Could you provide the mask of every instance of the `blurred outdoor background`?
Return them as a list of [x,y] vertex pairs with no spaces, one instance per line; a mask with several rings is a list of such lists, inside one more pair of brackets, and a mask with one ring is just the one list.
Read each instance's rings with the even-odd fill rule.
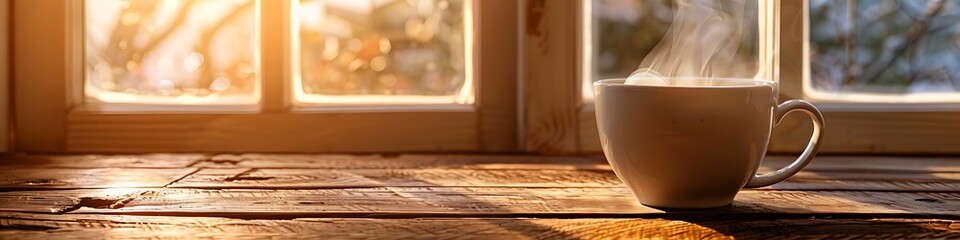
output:
[[[255,102],[259,84],[259,32],[257,20],[257,0],[86,0],[85,5],[85,87],[87,94],[121,101],[144,96],[166,98],[204,99],[215,102],[225,96]],[[295,10],[299,44],[291,49],[299,52],[300,73],[303,93],[335,96],[356,95],[392,95],[449,96],[458,94],[466,85],[467,52],[465,11],[469,11],[463,0],[299,0]],[[810,0],[810,44],[811,84],[814,90],[826,92],[907,93],[960,91],[960,10],[960,0],[888,0],[858,1]],[[588,20],[592,42],[590,46],[592,62],[587,63],[592,75],[584,80],[586,85],[597,79],[627,77],[663,37],[673,21],[676,1],[672,0],[590,0],[592,11]],[[757,40],[749,39],[741,44],[746,49],[757,49]]]
[[810,40],[811,78],[814,89],[832,92],[912,93],[919,92],[960,92],[960,21],[960,0],[899,0],[857,1],[811,0],[809,9],[811,17]]
[[337,95],[366,94],[442,96],[457,94],[465,83],[465,65],[464,2],[459,0],[302,0],[299,7],[301,70],[304,92],[311,94]]
[[181,99],[215,101],[218,96],[229,96],[254,103],[260,68],[256,57],[259,51],[255,0],[86,0],[85,5],[85,90],[88,96],[98,96],[107,101],[135,101],[142,96],[177,97]]
[[588,82],[609,78],[624,78],[637,69],[643,59],[659,42],[667,32],[674,17],[674,0],[592,0],[592,16],[590,25],[592,29],[593,44],[587,47],[592,49],[593,57],[592,67],[594,79],[587,79]]
[[[960,0],[880,0],[864,1],[810,0],[810,44],[811,82],[813,89],[826,92],[910,93],[919,92],[954,92],[960,90],[960,11]],[[592,0],[593,6],[593,61],[592,65],[593,81],[606,78],[622,78],[634,71],[648,52],[655,46],[666,33],[673,19],[675,0]]]
[[[675,20],[674,16],[678,10],[678,0],[591,0],[591,17],[588,21],[588,33],[593,38],[590,51],[592,55],[592,65],[593,79],[584,79],[589,83],[596,80],[608,78],[624,78],[637,69],[643,60],[665,36]],[[750,4],[721,1],[705,1],[697,0],[686,4],[697,4],[697,10],[709,9],[717,12],[716,15],[737,16],[745,16],[744,24],[756,26],[758,9],[755,4]],[[737,55],[758,56],[759,27],[752,29],[745,29],[741,36],[729,36],[733,39],[740,40]],[[745,62],[754,66],[745,66],[743,69],[756,69],[757,56]],[[695,16],[690,25],[699,25],[702,16]],[[728,24],[736,22],[728,19],[721,23]],[[724,39],[707,40],[700,41],[721,41]],[[751,73],[744,76],[752,76],[756,73]],[[710,29],[700,29],[705,32]],[[718,26],[704,26],[709,28]],[[696,64],[700,63],[699,58]]]
[[[85,87],[87,95],[106,101],[137,102],[151,98],[166,103],[188,103],[195,102],[220,103],[238,100],[255,103],[260,69],[258,61],[259,41],[256,0],[86,0],[85,5]],[[289,20],[298,24],[299,45],[290,48],[300,53],[300,70],[303,91],[308,94],[339,95],[399,95],[444,96],[457,94],[465,84],[466,60],[464,0],[302,0],[295,5],[299,18]]]

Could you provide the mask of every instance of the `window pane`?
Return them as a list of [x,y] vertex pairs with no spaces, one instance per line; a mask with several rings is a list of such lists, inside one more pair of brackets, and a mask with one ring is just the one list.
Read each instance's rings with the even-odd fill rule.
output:
[[810,26],[809,45],[810,77],[807,83],[808,95],[819,98],[858,101],[885,102],[960,101],[960,95],[956,94],[960,89],[960,29],[957,24],[960,19],[960,1],[904,0],[855,1],[811,0],[809,4]]
[[[727,68],[700,74],[717,77],[753,77],[760,72],[760,33],[758,3],[766,0],[742,1],[708,1],[704,0],[686,1],[664,0],[592,0],[585,2],[585,16],[591,16],[584,19],[585,33],[583,44],[585,61],[582,91],[583,99],[588,102],[593,100],[592,83],[598,80],[612,78],[625,78],[638,69],[643,61],[668,34],[674,27],[678,37],[675,49],[687,48],[685,44],[701,46],[712,45],[717,46],[716,42],[732,41],[731,46],[716,48],[723,51],[732,50],[732,52],[716,53],[737,57],[739,63]],[[678,58],[682,65],[693,64],[697,67],[710,62],[699,58],[715,55],[703,54],[694,58]],[[725,39],[702,39],[708,35],[725,37]],[[679,2],[686,4],[684,9],[677,6]],[[665,55],[672,51],[663,51]],[[705,70],[711,66],[703,66]]]
[[251,104],[259,101],[258,25],[256,21],[256,0],[85,0],[85,93],[88,99],[106,102],[171,104]]
[[294,81],[296,99],[301,102],[326,103],[472,103],[472,57],[470,1],[466,0],[300,0],[294,7],[298,16],[293,20],[298,24],[299,58],[294,60],[300,67],[294,69],[299,75]]

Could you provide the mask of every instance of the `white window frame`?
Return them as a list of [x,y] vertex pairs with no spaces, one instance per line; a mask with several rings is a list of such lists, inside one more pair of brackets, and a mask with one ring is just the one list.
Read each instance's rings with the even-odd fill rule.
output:
[[[525,9],[528,29],[525,33],[526,59],[526,86],[523,90],[526,97],[524,125],[525,150],[559,154],[601,153],[593,107],[582,102],[583,61],[584,27],[584,3],[591,0],[565,1],[526,0]],[[858,104],[816,101],[827,122],[819,153],[894,154],[960,154],[960,104]],[[779,54],[771,56],[775,67],[772,78],[780,82],[780,101],[809,98],[803,92],[802,79],[809,77],[804,65],[807,48],[806,0],[775,1],[774,14],[780,15],[780,22],[773,23]],[[807,143],[812,127],[807,118],[798,114],[789,116],[774,129],[769,151],[775,153],[798,153]]]
[[517,125],[517,39],[518,3],[510,1],[475,1],[473,5],[474,38],[475,100],[472,105],[431,104],[340,106],[299,106],[291,98],[291,24],[289,19],[292,0],[260,0],[261,82],[260,105],[255,108],[236,108],[217,106],[163,106],[127,108],[123,105],[100,104],[84,100],[82,90],[83,69],[82,56],[83,0],[15,0],[12,5],[15,130],[15,145],[18,152],[53,153],[223,152],[502,152],[518,150]]

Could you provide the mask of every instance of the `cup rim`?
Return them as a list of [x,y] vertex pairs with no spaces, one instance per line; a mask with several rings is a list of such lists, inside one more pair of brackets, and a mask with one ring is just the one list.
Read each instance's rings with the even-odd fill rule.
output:
[[[740,81],[756,83],[754,84],[731,85],[709,86],[676,85],[664,86],[666,85],[630,85],[624,84],[625,78],[610,78],[608,79],[603,79],[593,82],[593,86],[604,86],[627,87],[652,88],[682,88],[705,89],[732,88],[741,88],[764,87],[777,87],[777,82],[763,79],[745,78],[711,78],[715,80]],[[708,79],[705,77],[677,77],[673,79]]]

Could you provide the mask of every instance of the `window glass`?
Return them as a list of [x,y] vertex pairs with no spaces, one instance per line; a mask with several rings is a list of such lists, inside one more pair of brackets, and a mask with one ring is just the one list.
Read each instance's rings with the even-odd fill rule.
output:
[[473,100],[471,18],[469,0],[300,0],[294,3],[296,29],[295,44],[297,53],[294,84],[295,97],[301,102],[327,103],[332,102],[383,102],[394,103],[407,101],[411,103],[469,103]]
[[85,0],[84,60],[85,72],[84,86],[86,98],[104,102],[177,104],[230,103],[250,104],[259,101],[259,40],[257,18],[257,0]]
[[809,5],[809,63],[810,75],[805,87],[806,93],[814,98],[874,102],[905,102],[960,101],[960,95],[956,94],[960,89],[960,28],[957,24],[960,20],[960,1],[901,0],[858,1],[810,0]]
[[[737,56],[741,64],[733,64],[733,68],[725,69],[716,69],[704,75],[719,77],[754,77],[760,70],[760,27],[758,13],[759,2],[694,0],[688,1],[662,0],[593,0],[585,2],[584,37],[582,41],[584,62],[582,89],[582,98],[589,103],[593,98],[592,83],[598,80],[612,78],[626,78],[639,68],[646,58],[668,34],[673,27],[677,31],[674,49],[683,50],[685,44],[695,44],[699,46],[723,44],[731,44],[722,51],[733,50],[720,54]],[[702,62],[710,63],[709,54],[690,55],[685,56],[698,59],[679,58],[681,62],[698,65]],[[702,36],[725,36],[725,39],[706,39]],[[687,4],[685,10],[678,7],[678,3]],[[660,53],[665,54],[674,53],[668,50]]]

